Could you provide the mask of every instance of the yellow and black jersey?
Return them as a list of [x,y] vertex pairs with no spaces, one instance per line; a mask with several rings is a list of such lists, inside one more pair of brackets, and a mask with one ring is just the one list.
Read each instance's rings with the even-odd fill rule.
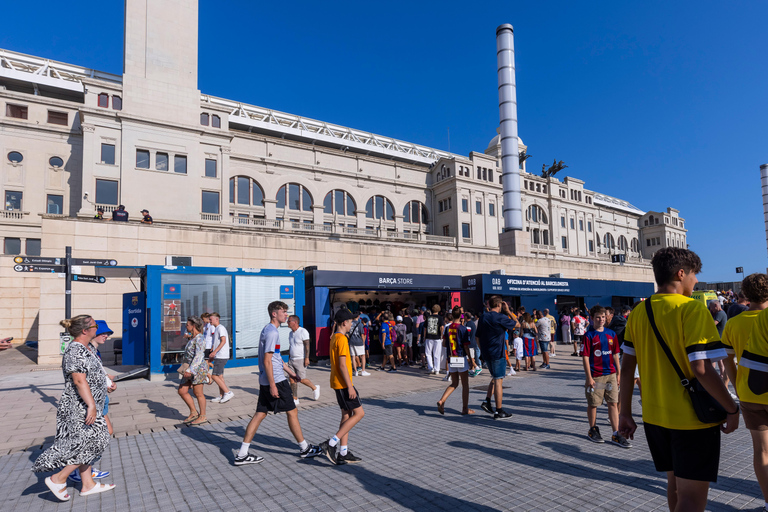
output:
[[[644,306],[635,308],[629,316],[624,334],[623,352],[636,356],[642,386],[643,414],[644,422],[672,429],[690,430],[707,428],[718,424],[705,424],[698,420],[687,392],[655,335]],[[705,359],[713,362],[728,357],[709,310],[703,303],[679,294],[655,294],[650,299],[657,328],[687,379],[694,378],[689,362]]]
[[740,314],[726,324],[726,328],[735,320],[748,313],[758,313],[753,321],[748,341],[739,361],[736,386],[740,401],[762,404],[768,404],[768,310],[755,312],[747,311]]

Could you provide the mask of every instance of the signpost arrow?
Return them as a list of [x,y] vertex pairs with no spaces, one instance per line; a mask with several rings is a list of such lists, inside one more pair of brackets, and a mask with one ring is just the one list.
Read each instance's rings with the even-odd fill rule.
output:
[[65,265],[15,265],[13,269],[17,272],[30,272],[53,273],[63,273],[67,270]]
[[93,259],[71,258],[71,265],[94,266],[116,266],[118,261],[114,260],[98,259]]
[[64,258],[37,257],[26,257],[18,256],[14,258],[14,263],[24,265],[44,264],[45,265],[64,265]]
[[86,275],[72,274],[72,280],[77,282],[98,283],[105,283],[106,278],[102,276],[96,276]]

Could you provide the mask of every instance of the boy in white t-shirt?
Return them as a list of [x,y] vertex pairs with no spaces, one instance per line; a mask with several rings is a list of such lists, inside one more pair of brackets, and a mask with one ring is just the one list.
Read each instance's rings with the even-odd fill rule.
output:
[[208,359],[213,363],[213,370],[212,379],[219,386],[220,395],[210,401],[217,403],[226,403],[234,397],[234,393],[228,388],[224,380],[223,375],[225,366],[230,357],[230,347],[228,331],[220,322],[220,315],[215,312],[210,315],[211,324],[214,328],[212,339],[212,349]]
[[213,340],[213,334],[215,330],[210,321],[210,313],[204,313],[200,316],[204,323],[202,334],[204,335],[205,344],[204,347],[204,355],[208,365],[208,374],[206,384],[211,384],[213,381],[211,377],[212,369],[212,364],[209,359],[210,354],[212,350]]
[[[306,369],[309,364],[309,345],[310,339],[309,332],[299,325],[300,318],[294,314],[288,317],[288,325],[291,330],[289,334],[289,358],[288,367],[301,379],[300,382],[313,390],[313,396],[314,400],[318,400],[320,395],[320,387],[315,385],[306,376]],[[291,380],[290,385],[292,391],[294,402],[297,406],[299,405],[298,392],[298,385],[296,381]]]
[[513,341],[513,347],[515,359],[515,369],[514,367],[515,372],[520,372],[520,361],[524,358],[523,349],[523,342],[522,337],[516,336]]

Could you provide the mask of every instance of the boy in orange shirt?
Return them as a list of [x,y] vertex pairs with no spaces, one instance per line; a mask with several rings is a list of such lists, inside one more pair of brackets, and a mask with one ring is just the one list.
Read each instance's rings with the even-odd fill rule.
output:
[[348,439],[350,430],[363,418],[364,414],[360,398],[352,382],[352,360],[347,335],[351,327],[353,315],[348,309],[342,309],[335,315],[335,332],[330,341],[331,374],[330,379],[331,388],[335,391],[338,403],[341,409],[341,422],[338,432],[330,439],[322,443],[320,447],[330,461],[337,465],[360,462],[362,459],[353,455],[348,449]]

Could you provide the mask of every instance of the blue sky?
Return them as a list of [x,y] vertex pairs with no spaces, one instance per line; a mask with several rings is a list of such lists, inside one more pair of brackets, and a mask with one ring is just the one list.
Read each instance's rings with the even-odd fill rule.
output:
[[[759,175],[759,164],[768,163],[768,62],[764,32],[768,3],[755,1],[537,2],[488,1],[476,4],[465,2],[269,2],[200,0],[199,85],[203,92],[390,136],[462,154],[485,150],[498,125],[495,49],[495,27],[511,22],[515,29],[519,131],[532,156],[528,162],[531,172],[556,158],[570,167],[561,173],[585,180],[587,188],[624,199],[645,210],[679,209],[689,228],[689,244],[705,262],[701,280],[736,280],[735,266],[743,266],[746,273],[765,271],[768,264]],[[0,33],[0,47],[117,73],[122,72],[123,2],[83,0],[65,6],[59,2],[14,2],[4,6],[4,18],[22,21],[5,25]]]

